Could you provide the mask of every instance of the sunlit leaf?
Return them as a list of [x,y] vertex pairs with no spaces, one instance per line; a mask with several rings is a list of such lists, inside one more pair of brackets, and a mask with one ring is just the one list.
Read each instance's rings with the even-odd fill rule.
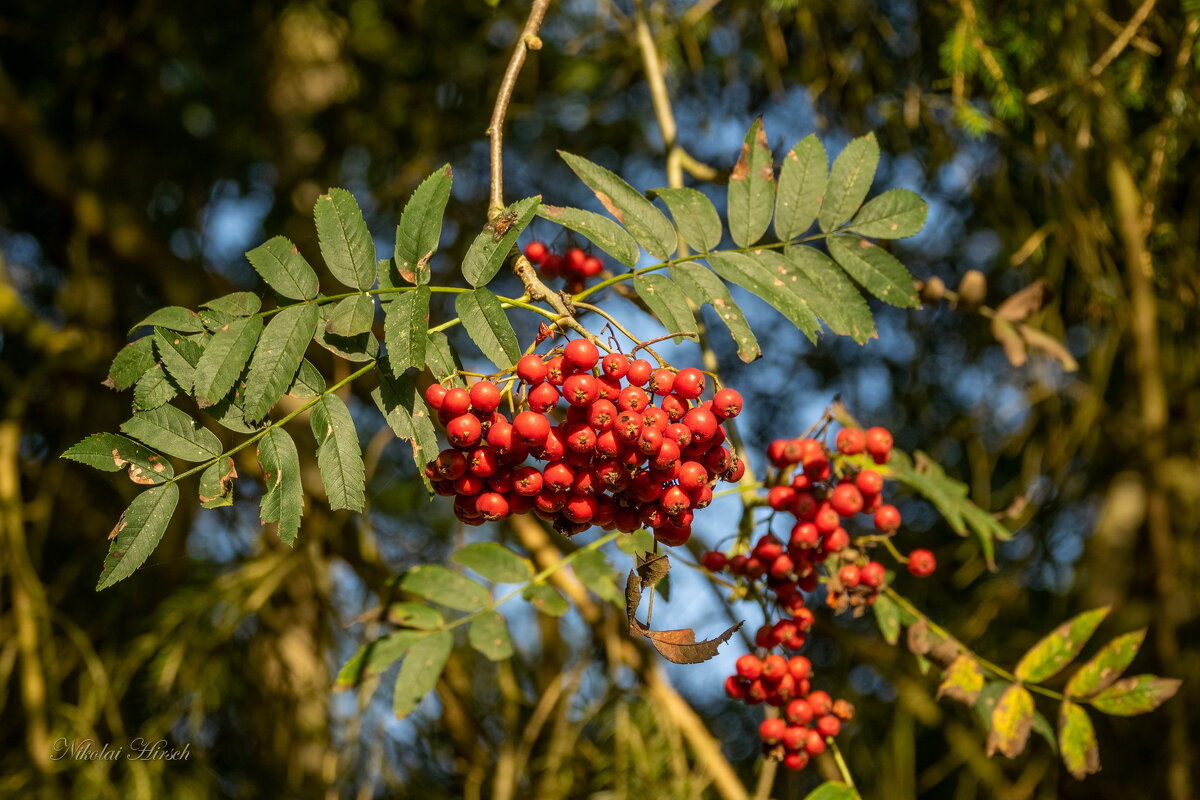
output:
[[363,291],[370,289],[375,282],[376,272],[376,259],[374,243],[365,223],[360,207],[352,194],[344,189],[331,188],[328,193],[318,197],[314,209],[314,218],[322,256],[335,279],[347,286]]
[[1076,657],[1093,633],[1110,611],[1107,606],[1082,613],[1062,624],[1032,647],[1019,661],[1014,671],[1018,679],[1033,683],[1039,683],[1056,674]]
[[578,233],[625,266],[632,268],[637,264],[640,253],[638,244],[626,230],[609,219],[593,212],[574,208],[543,205],[539,207],[537,214],[544,218]]
[[429,309],[431,293],[426,285],[411,291],[400,293],[396,298],[385,303],[384,341],[387,346],[388,360],[392,370],[397,375],[401,375],[409,368],[422,369],[425,365],[428,337]]
[[787,241],[803,234],[811,227],[820,210],[827,186],[829,167],[828,156],[822,143],[816,136],[811,134],[795,145],[784,158],[779,177],[775,206],[775,234],[782,241]]
[[892,189],[868,201],[854,217],[849,226],[849,230],[864,236],[886,239],[897,239],[911,236],[919,232],[924,226],[928,210],[928,203],[914,192],[904,189]]
[[262,419],[287,390],[296,374],[309,342],[314,338],[319,318],[317,307],[309,303],[285,307],[271,319],[262,333],[251,360],[242,405],[246,418],[251,421]]
[[672,275],[681,288],[685,289],[689,284],[696,289],[692,298],[700,297],[708,304],[727,327],[738,349],[738,356],[744,362],[749,363],[762,356],[761,349],[742,309],[735,303],[729,290],[717,275],[701,264],[693,263],[678,264],[672,271]]
[[204,328],[201,318],[196,312],[177,306],[168,306],[155,311],[130,328],[130,333],[144,326],[153,326],[186,333],[202,332]]
[[279,539],[289,546],[293,546],[299,530],[304,509],[304,496],[297,448],[291,436],[281,427],[272,427],[257,443],[257,453],[265,484],[265,491],[261,499],[259,515],[262,523],[277,522]]
[[917,308],[920,304],[911,273],[893,256],[878,246],[864,240],[846,236],[833,236],[826,240],[831,254],[836,262],[857,282],[873,295],[892,306]]
[[1107,714],[1121,716],[1130,716],[1150,712],[1176,694],[1182,683],[1181,680],[1146,674],[1122,679],[1117,681],[1091,698],[1090,702],[1093,707]]
[[775,200],[775,192],[773,159],[760,116],[752,125],[745,137],[739,158],[731,172],[728,187],[728,204],[727,213],[731,237],[739,247],[748,247],[760,240],[770,224]]
[[513,656],[513,644],[506,620],[497,611],[486,611],[473,621],[468,630],[468,642],[476,650],[492,661],[501,661]]
[[[649,274],[635,277],[634,282],[634,289],[638,296],[651,310],[668,333],[696,333],[697,329],[695,318],[689,308],[687,297],[680,287],[663,274]],[[676,336],[673,341],[678,342],[684,337]]]
[[528,560],[502,545],[492,542],[474,542],[456,551],[450,556],[450,560],[472,570],[488,580],[498,583],[515,583],[529,580],[533,575],[532,566]]
[[418,186],[403,209],[396,233],[394,256],[395,265],[402,278],[410,283],[425,285],[430,280],[429,261],[439,246],[445,210],[450,196],[452,181],[452,169],[447,163],[435,171]]
[[256,316],[232,320],[216,332],[208,342],[195,368],[194,394],[202,407],[215,405],[230,392],[245,368],[263,330],[263,318]]
[[828,184],[819,214],[820,229],[825,232],[832,231],[852,216],[863,202],[872,184],[880,156],[879,148],[874,133],[853,139],[836,158],[830,172]]
[[715,249],[720,243],[723,232],[721,219],[712,202],[708,197],[698,190],[689,188],[659,188],[651,191],[654,195],[661,198],[666,204],[677,228],[688,246],[702,253]]
[[1059,728],[1059,743],[1062,759],[1067,769],[1075,778],[1080,780],[1100,770],[1099,749],[1094,729],[1086,710],[1078,705],[1064,701],[1060,709]]
[[327,332],[340,336],[351,337],[370,331],[374,322],[375,310],[374,300],[370,295],[360,294],[345,298],[338,302],[330,313],[326,325]]
[[169,483],[146,490],[139,494],[125,511],[110,535],[111,542],[97,586],[98,592],[128,577],[143,564],[159,543],[179,501],[179,488],[177,483]]
[[1034,702],[1031,693],[1021,685],[1013,684],[1003,691],[991,715],[990,728],[987,740],[987,752],[989,757],[998,751],[1009,758],[1016,758],[1025,748],[1033,722]]
[[292,242],[284,236],[276,236],[260,246],[246,253],[247,258],[258,273],[275,291],[287,298],[298,300],[309,300],[315,298],[319,289],[317,275]]
[[514,331],[506,316],[499,300],[494,294],[485,288],[480,287],[471,292],[457,294],[455,308],[464,328],[486,358],[498,367],[511,368],[521,356],[520,348]]
[[422,698],[435,687],[453,648],[453,635],[447,631],[429,633],[414,643],[407,651],[396,681],[394,695],[394,711],[397,719],[403,719],[414,710]]
[[114,472],[128,467],[131,479],[137,484],[157,484],[174,477],[174,471],[168,459],[139,443],[118,434],[98,433],[90,436],[68,449],[60,456],[108,472]]
[[464,611],[473,611],[483,607],[490,599],[487,590],[480,584],[443,566],[435,564],[426,564],[415,567],[407,572],[399,581],[399,587],[434,602],[453,609]]
[[509,256],[520,235],[533,218],[540,204],[540,195],[518,201],[507,207],[488,223],[471,244],[462,264],[462,274],[471,286],[481,287],[489,283]]
[[714,253],[709,254],[708,259],[711,266],[722,278],[758,296],[781,313],[815,343],[819,326],[815,315],[786,284],[752,256],[738,253]]
[[675,229],[664,214],[640,193],[613,172],[584,158],[560,150],[559,154],[580,179],[591,188],[606,210],[652,255],[661,259],[669,258],[677,249],[678,243]]
[[1067,694],[1076,697],[1087,697],[1110,685],[1120,676],[1133,660],[1143,643],[1147,630],[1143,628],[1114,638],[1103,647],[1071,677],[1065,690]]
[[121,425],[122,431],[158,451],[189,461],[203,461],[221,454],[221,442],[212,432],[201,426],[179,408],[169,405],[164,405],[150,411],[135,413],[132,418]]

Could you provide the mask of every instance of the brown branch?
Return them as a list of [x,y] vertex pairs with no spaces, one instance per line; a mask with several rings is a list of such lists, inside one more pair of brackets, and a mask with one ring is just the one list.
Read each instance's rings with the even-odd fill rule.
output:
[[491,180],[488,217],[490,218],[503,208],[503,125],[519,74],[529,50],[539,50],[543,45],[538,33],[551,0],[533,0],[527,21],[515,45],[499,89],[487,132],[490,139]]
[[524,255],[519,255],[514,264],[513,271],[524,285],[526,293],[532,301],[543,301],[561,316],[554,323],[567,326],[606,351],[610,350],[599,338],[575,319],[573,305],[568,305],[571,296],[553,291],[541,281],[532,265]]

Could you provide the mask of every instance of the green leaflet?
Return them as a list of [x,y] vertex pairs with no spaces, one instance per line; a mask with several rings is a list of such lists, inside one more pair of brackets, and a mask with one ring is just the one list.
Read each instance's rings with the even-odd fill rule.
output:
[[174,477],[174,472],[169,460],[139,443],[119,434],[97,433],[86,438],[64,452],[60,457],[72,460],[103,471],[116,472],[128,466],[131,481],[141,484],[157,484]]
[[454,353],[445,334],[439,331],[428,334],[426,353],[426,362],[435,379],[450,387],[458,387],[462,388],[466,386],[464,379],[457,372],[459,366]]
[[203,471],[201,475],[198,493],[200,503],[203,508],[210,509],[233,505],[232,480],[238,476],[232,458],[227,457],[222,461],[215,462]]
[[430,281],[429,261],[439,245],[445,209],[449,199],[452,185],[452,169],[447,163],[427,177],[416,189],[403,209],[396,233],[394,261],[400,276],[409,283],[424,285]]
[[1014,673],[1019,680],[1034,683],[1039,683],[1056,674],[1076,657],[1099,625],[1110,612],[1107,606],[1082,613],[1062,624],[1032,647],[1017,664]]
[[195,369],[203,353],[204,349],[199,343],[180,334],[163,328],[156,328],[153,336],[156,353],[167,373],[179,388],[189,395],[193,392],[195,381]]
[[262,333],[250,364],[243,404],[246,420],[253,421],[262,419],[288,388],[297,372],[305,351],[316,330],[319,315],[316,306],[305,304],[286,307],[273,317]]
[[688,246],[702,253],[713,250],[719,245],[723,232],[720,216],[707,196],[695,189],[687,188],[659,188],[651,191],[654,195],[661,198],[666,204],[674,220],[675,225]]
[[905,189],[894,189],[885,192],[867,202],[859,211],[849,225],[849,230],[864,236],[886,239],[896,239],[911,236],[919,232],[925,224],[929,205],[919,196],[913,192]]
[[322,255],[333,277],[345,285],[362,291],[369,290],[374,283],[376,275],[376,260],[374,244],[366,225],[359,205],[351,193],[341,188],[331,188],[327,194],[319,196],[314,207],[314,219]]
[[177,391],[161,364],[156,364],[147,371],[136,383],[134,393],[134,408],[140,411],[151,410],[167,403],[176,396]]
[[251,264],[268,285],[285,297],[297,300],[309,300],[315,298],[319,288],[317,275],[292,242],[284,236],[276,236],[246,254]]
[[507,207],[485,226],[484,230],[477,236],[470,246],[462,264],[462,274],[471,286],[479,287],[489,283],[509,256],[521,233],[528,225],[537,211],[541,197],[537,196],[518,201]]
[[746,135],[739,158],[731,172],[728,187],[728,220],[731,236],[738,247],[748,247],[760,240],[770,224],[775,200],[775,192],[773,159],[760,116],[752,124]]
[[591,550],[580,553],[571,565],[581,583],[603,600],[614,603],[621,602],[624,593],[617,586],[618,574],[604,554],[598,550]]
[[421,286],[414,290],[400,293],[395,299],[385,303],[384,335],[389,363],[394,374],[401,375],[409,368],[423,369],[425,365],[428,336],[429,311],[431,292],[427,286]]
[[455,308],[464,328],[486,358],[498,367],[507,368],[514,366],[521,354],[515,332],[506,317],[500,302],[494,294],[481,286],[473,291],[456,295]]
[[105,384],[117,390],[122,391],[134,385],[155,363],[152,337],[146,336],[129,343],[118,352],[111,365]]
[[395,377],[382,367],[379,371],[380,385],[372,393],[373,400],[397,437],[410,443],[417,473],[425,484],[427,491],[432,495],[433,487],[424,471],[425,465],[436,457],[439,450],[438,436],[431,417],[431,412],[412,380],[406,376]]
[[178,503],[179,489],[177,483],[169,483],[146,490],[138,495],[122,515],[114,529],[112,539],[97,586],[97,591],[107,588],[129,576],[142,565],[157,546],[162,537]]
[[899,261],[880,247],[864,240],[846,236],[832,236],[827,241],[830,253],[838,264],[856,281],[874,296],[893,306],[919,308],[920,304],[913,282],[913,277]]
[[221,442],[212,432],[201,426],[183,411],[171,405],[164,405],[152,410],[135,413],[132,418],[121,425],[121,430],[156,450],[189,461],[203,461],[218,456],[222,450]]
[[570,606],[565,598],[552,586],[542,583],[528,585],[522,592],[522,597],[540,612],[552,617],[560,617],[568,611]]
[[306,359],[302,359],[300,366],[292,383],[287,390],[287,394],[300,398],[310,398],[324,393],[327,387],[324,378],[314,365]]
[[775,234],[782,241],[788,241],[807,232],[820,211],[827,186],[829,166],[827,153],[821,141],[814,135],[810,134],[795,145],[784,158],[780,173],[776,195],[775,212]]
[[355,653],[339,671],[334,687],[334,691],[340,691],[359,686],[363,681],[376,676],[385,671],[405,654],[413,644],[425,638],[428,634],[424,631],[410,630],[402,630],[390,633],[363,646]]
[[471,624],[468,630],[468,641],[473,648],[492,661],[501,661],[511,657],[514,650],[506,619],[496,611],[488,611],[476,618]]
[[1145,713],[1151,711],[1176,694],[1182,682],[1177,679],[1164,678],[1148,674],[1144,674],[1118,680],[1109,687],[1092,697],[1090,702],[1096,709],[1110,715],[1129,716]]
[[1062,759],[1069,772],[1078,780],[1084,779],[1087,775],[1100,771],[1099,751],[1095,732],[1086,710],[1075,704],[1063,701],[1060,711],[1058,737]]
[[[689,308],[687,297],[681,288],[666,276],[659,274],[650,274],[635,277],[633,282],[635,291],[640,299],[648,306],[668,333],[695,334],[697,330],[695,318]],[[682,341],[683,336],[674,336],[675,343]]]
[[414,643],[408,650],[396,680],[393,704],[397,719],[403,719],[412,712],[423,697],[435,687],[453,647],[453,636],[448,630],[428,634]]
[[241,375],[263,330],[262,317],[252,316],[232,320],[216,332],[209,341],[197,363],[194,372],[194,393],[201,408],[215,405],[228,394]]
[[362,511],[365,498],[365,473],[358,436],[348,409],[345,404],[337,395],[326,394],[312,407],[310,421],[318,445],[317,458],[319,468],[331,508]]
[[339,336],[326,330],[331,310],[329,305],[321,305],[318,311],[319,317],[313,338],[320,346],[344,359],[353,362],[365,362],[377,358],[379,354],[379,343],[372,333],[366,332],[351,337]]
[[250,316],[258,312],[261,308],[261,300],[257,294],[248,291],[231,293],[200,305],[205,308],[233,316]]
[[406,591],[417,594],[429,600],[453,609],[464,611],[475,611],[486,605],[490,599],[487,590],[478,583],[439,564],[426,564],[415,567],[407,572],[399,581],[399,587]]
[[1133,660],[1144,640],[1147,630],[1143,628],[1114,638],[1103,647],[1071,677],[1066,688],[1066,694],[1076,697],[1087,697],[1108,686],[1120,676]]
[[144,326],[154,326],[187,333],[203,332],[204,328],[202,321],[197,313],[179,306],[168,306],[155,311],[131,328],[130,333]]
[[343,337],[353,337],[370,331],[374,322],[375,306],[373,296],[362,294],[345,298],[338,302],[330,313],[328,319],[325,324],[327,333]]
[[807,796],[804,800],[862,800],[855,789],[842,782],[830,781],[820,785]]
[[692,285],[699,290],[697,295],[704,298],[704,302],[710,305],[721,320],[728,328],[732,337],[738,348],[738,356],[744,362],[749,363],[762,356],[759,345],[742,309],[736,305],[727,287],[712,271],[700,264],[694,263],[684,263],[675,267],[672,272],[680,286]]
[[291,436],[280,427],[273,427],[258,441],[257,454],[264,478],[265,490],[260,502],[260,520],[264,523],[277,522],[279,539],[289,546],[293,546],[300,526],[304,508],[304,496],[297,448]]
[[799,281],[793,288],[798,291],[808,291],[812,298],[816,311],[834,333],[850,336],[856,343],[863,344],[876,335],[874,320],[869,307],[858,289],[828,256],[812,247],[797,246],[784,249],[784,256],[794,269],[793,274],[803,276],[808,282],[803,290],[799,288]]
[[533,574],[532,566],[528,560],[502,545],[492,542],[476,542],[467,545],[451,555],[450,560],[472,570],[488,580],[498,583],[515,583],[529,580]]
[[756,295],[774,307],[815,343],[819,324],[810,309],[777,277],[753,257],[739,253],[710,253],[708,257],[709,263],[720,277]]
[[574,208],[543,205],[539,206],[537,213],[542,217],[580,234],[622,264],[630,268],[636,266],[640,253],[638,244],[626,230],[607,218],[593,212]]
[[668,218],[643,195],[614,173],[582,157],[559,150],[559,155],[585,184],[590,187],[607,211],[652,255],[660,259],[667,259],[676,251],[678,243],[676,233]]
[[831,232],[854,214],[862,203],[870,189],[880,157],[879,147],[874,134],[870,133],[863,137],[854,138],[836,158],[830,172],[828,185],[819,215],[820,229],[824,232]]

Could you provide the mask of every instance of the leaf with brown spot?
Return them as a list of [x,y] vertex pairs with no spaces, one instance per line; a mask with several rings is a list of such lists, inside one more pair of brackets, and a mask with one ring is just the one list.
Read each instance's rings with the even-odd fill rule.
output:
[[650,254],[660,259],[669,258],[677,249],[678,237],[674,227],[665,215],[643,195],[613,172],[582,157],[563,151],[558,151],[561,157],[576,174],[595,194],[602,204]]
[[1150,712],[1176,694],[1182,682],[1177,679],[1165,678],[1147,674],[1126,678],[1115,682],[1108,688],[1094,696],[1091,700],[1093,707],[1107,714],[1119,716],[1130,716]]
[[631,570],[627,579],[626,594],[626,611],[631,633],[647,638],[659,653],[672,662],[686,664],[701,663],[714,657],[718,653],[719,645],[725,642],[744,624],[740,621],[713,639],[696,642],[694,630],[688,629],[679,629],[663,631],[655,631],[648,628],[638,620],[636,614],[641,598],[643,581],[636,570]]
[[770,223],[775,204],[775,191],[773,159],[760,116],[754,121],[745,137],[740,156],[731,173],[728,188],[727,213],[731,238],[741,247],[751,246],[762,237]]
[[233,459],[227,457],[224,464],[218,461],[209,466],[201,475],[199,490],[199,499],[202,507],[209,509],[232,505],[233,501],[232,485],[233,479],[237,477],[237,473]]
[[946,669],[943,678],[938,688],[936,698],[940,699],[943,695],[970,705],[975,703],[984,685],[985,675],[977,660],[971,656],[964,653],[957,656]]
[[1086,710],[1076,704],[1065,702],[1061,705],[1059,724],[1059,742],[1062,759],[1069,772],[1078,780],[1100,771],[1099,753],[1095,732]]
[[1021,685],[1013,684],[1008,687],[1000,697],[991,715],[991,729],[987,738],[987,753],[990,758],[997,751],[1009,758],[1015,758],[1024,751],[1033,724],[1034,702],[1031,693]]
[[1133,660],[1140,648],[1148,630],[1144,628],[1117,637],[1111,640],[1072,676],[1066,687],[1066,694],[1076,697],[1087,697],[1107,687],[1116,681]]
[[1076,657],[1093,633],[1109,612],[1109,607],[1102,607],[1082,613],[1063,623],[1033,646],[1021,659],[1014,670],[1014,674],[1020,680],[1038,684],[1056,674]]

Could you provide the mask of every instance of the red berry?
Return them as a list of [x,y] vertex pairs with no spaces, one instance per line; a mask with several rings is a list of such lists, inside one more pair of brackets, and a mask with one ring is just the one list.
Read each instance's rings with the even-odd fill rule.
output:
[[824,537],[824,546],[827,551],[833,553],[839,552],[849,546],[850,542],[848,533],[844,528],[838,527]]
[[705,389],[705,374],[699,370],[692,368],[686,368],[675,374],[672,390],[682,398],[689,400],[699,398]]
[[776,654],[770,654],[763,660],[762,677],[766,680],[773,682],[779,681],[784,675],[788,674],[788,666],[786,661],[783,656]]
[[446,426],[447,436],[451,443],[459,447],[468,447],[478,442],[482,433],[480,421],[472,414],[463,413],[453,418]]
[[841,568],[838,574],[839,579],[846,589],[853,589],[857,587],[861,581],[861,577],[859,569],[856,565],[848,564]]
[[589,256],[584,261],[580,271],[582,277],[587,278],[598,276],[603,270],[603,262],[594,256]]
[[718,420],[712,412],[703,408],[693,408],[683,417],[683,422],[692,432],[694,442],[705,442],[715,436],[718,428]]
[[625,377],[630,368],[630,360],[624,355],[617,353],[610,353],[602,359],[601,366],[603,373],[608,377],[614,380],[619,380]]
[[706,486],[709,477],[707,471],[704,466],[694,461],[687,461],[682,464],[679,476],[679,485],[685,489],[699,489]]
[[916,577],[921,578],[927,577],[933,573],[936,568],[936,560],[932,552],[926,549],[918,549],[913,551],[909,554],[908,567],[908,571]]
[[851,427],[842,429],[838,434],[836,438],[836,446],[839,452],[846,455],[855,455],[863,452],[866,447],[867,437],[866,433],[860,429]]
[[873,589],[878,589],[882,587],[886,579],[886,568],[880,563],[875,561],[871,561],[860,568],[860,579],[862,584]]
[[899,529],[902,520],[900,513],[893,505],[883,505],[874,513],[874,524],[876,529],[885,533],[892,533]]
[[476,501],[476,508],[483,517],[491,522],[506,517],[509,512],[509,504],[504,495],[494,492],[487,492],[479,495]]
[[441,410],[443,406],[443,402],[448,390],[440,384],[434,383],[429,386],[425,392],[425,397],[430,406],[436,410]]
[[671,393],[675,379],[675,373],[668,369],[659,369],[654,371],[650,378],[649,384],[649,388],[652,393],[660,396],[664,396]]
[[864,503],[862,494],[854,483],[840,483],[833,491],[830,496],[830,505],[841,517],[850,517],[860,512]]
[[704,568],[712,572],[718,572],[724,570],[728,563],[727,556],[723,553],[716,551],[708,551],[701,558]]
[[545,442],[550,432],[550,422],[544,415],[533,411],[522,411],[513,419],[513,428],[519,438],[525,443],[531,445],[537,445]]
[[882,490],[884,481],[882,476],[878,472],[868,469],[864,469],[855,477],[855,484],[863,495],[874,495],[879,494]]
[[815,730],[809,730],[806,736],[805,751],[809,756],[815,756],[819,755],[825,751],[827,746],[822,734]]
[[557,388],[549,382],[542,382],[530,390],[527,398],[531,409],[536,412],[546,412],[556,407],[561,396]]
[[791,486],[775,486],[770,489],[768,493],[768,504],[773,510],[780,511],[787,510],[795,499],[796,492]]
[[763,720],[759,728],[759,734],[762,741],[768,744],[775,744],[782,738],[787,728],[786,722],[782,719],[778,717],[771,717]]
[[518,362],[516,369],[517,376],[524,382],[528,384],[536,384],[545,380],[548,373],[548,368],[540,356],[533,354],[523,356]]
[[804,769],[809,763],[809,755],[803,750],[796,751],[790,750],[784,754],[783,763],[786,768],[792,771],[799,771]]
[[830,714],[820,717],[817,721],[815,728],[823,737],[836,737],[840,731],[841,721],[835,716]]
[[636,359],[630,365],[626,377],[627,382],[634,386],[643,386],[649,381],[653,370],[651,364],[643,359]]
[[564,262],[567,268],[577,273],[582,267],[587,255],[581,248],[571,248],[566,253],[564,257]]
[[743,398],[737,391],[729,388],[723,388],[714,394],[712,405],[713,413],[724,419],[735,417],[741,412],[743,405]]
[[440,410],[452,415],[461,415],[468,411],[470,407],[470,397],[468,392],[464,389],[455,387],[447,392],[442,402],[442,406]]
[[867,452],[877,459],[883,458],[885,461],[893,446],[893,438],[891,433],[887,429],[880,427],[873,427],[866,432],[865,439],[866,437],[865,445]]
[[563,508],[563,514],[571,521],[577,523],[583,523],[591,521],[596,514],[598,506],[595,496],[583,494],[572,494]]
[[749,683],[742,677],[735,675],[731,675],[726,678],[724,686],[726,693],[731,699],[740,700],[745,699]]
[[548,465],[543,472],[543,479],[546,488],[558,492],[564,492],[571,487],[575,477],[575,473],[569,465],[560,461]]
[[599,352],[595,344],[585,339],[574,339],[567,343],[563,351],[563,357],[566,363],[578,371],[591,370],[597,363],[599,359]]
[[804,680],[809,677],[811,673],[811,663],[809,659],[803,656],[793,656],[788,659],[789,672],[796,681]]
[[650,396],[641,388],[634,386],[628,386],[621,390],[617,400],[617,405],[620,410],[641,412],[650,404]]
[[829,694],[823,691],[818,690],[810,693],[807,698],[808,702],[812,705],[815,716],[822,716],[830,713],[832,708],[832,700]]
[[755,640],[756,646],[766,649],[770,649],[778,646],[779,642],[776,637],[773,625],[762,625],[756,633]]
[[[587,406],[596,401],[599,395],[599,389],[596,380],[591,374],[585,373],[568,376],[563,384],[563,395],[572,406]],[[586,340],[575,340],[571,343],[585,341]]]
[[545,258],[549,251],[545,243],[535,240],[526,245],[524,253],[528,260],[536,264],[540,264]]
[[499,406],[501,399],[501,393],[494,383],[485,380],[478,382],[471,387],[469,394],[471,405],[476,410],[487,413],[495,411]]
[[788,703],[785,710],[785,715],[788,721],[794,725],[801,726],[805,726],[813,719],[814,715],[812,707],[805,699],[797,698]]

